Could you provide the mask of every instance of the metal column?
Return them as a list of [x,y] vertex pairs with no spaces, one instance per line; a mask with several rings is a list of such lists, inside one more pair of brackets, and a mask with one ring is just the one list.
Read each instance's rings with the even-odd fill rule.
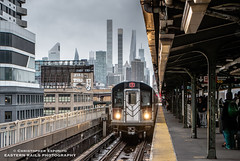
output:
[[197,120],[196,113],[197,115],[196,110],[196,77],[194,74],[191,79],[191,87],[192,91],[191,96],[191,106],[192,110],[191,115],[192,113],[191,121],[192,125],[191,130],[191,137],[193,138],[197,138],[197,130],[196,126]]
[[179,101],[178,105],[179,113],[179,118],[178,116],[179,120],[179,123],[182,123],[182,100],[183,96],[182,92],[181,88],[182,89],[180,85],[179,88],[179,96],[178,101],[179,99],[178,103]]
[[173,89],[172,94],[171,107],[172,111],[171,111],[174,115],[174,91]]
[[179,116],[179,91],[177,90],[179,90],[177,86],[176,91],[175,99],[176,107],[176,117],[178,120]]
[[184,123],[184,128],[187,128],[187,85],[188,84],[184,83],[184,96],[183,94],[184,98],[184,119],[183,117]]
[[214,54],[216,53],[214,53],[209,57],[208,62],[208,104],[207,121],[208,121],[207,134],[208,139],[207,140],[207,154],[208,152],[207,158],[210,159],[216,159],[216,135],[215,128],[216,130],[215,114],[216,100],[215,100],[216,82],[216,60]]

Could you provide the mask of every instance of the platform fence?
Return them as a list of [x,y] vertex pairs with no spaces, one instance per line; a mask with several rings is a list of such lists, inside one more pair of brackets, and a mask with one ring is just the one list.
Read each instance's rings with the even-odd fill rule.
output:
[[0,148],[6,147],[14,144],[18,143],[38,137],[52,132],[79,124],[95,119],[100,118],[102,114],[105,114],[105,108],[93,108],[95,109],[91,109],[75,111],[67,113],[51,115],[52,116],[47,116],[29,119],[23,120],[18,120],[13,122],[5,123],[0,124]]

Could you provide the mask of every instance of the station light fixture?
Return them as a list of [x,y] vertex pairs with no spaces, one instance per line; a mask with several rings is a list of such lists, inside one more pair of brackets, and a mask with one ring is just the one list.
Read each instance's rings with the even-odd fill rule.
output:
[[226,59],[226,62],[232,62],[234,60],[232,59],[228,59],[230,58]]
[[218,68],[224,67],[221,65],[216,65],[217,69]]
[[181,30],[185,30],[183,31],[187,34],[196,33],[200,25],[206,11],[209,3],[212,1],[210,0],[186,0],[183,16],[181,26]]

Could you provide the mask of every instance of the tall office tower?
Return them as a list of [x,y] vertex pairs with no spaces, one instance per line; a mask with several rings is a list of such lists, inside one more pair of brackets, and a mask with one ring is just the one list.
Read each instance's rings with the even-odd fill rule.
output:
[[130,49],[129,61],[131,62],[134,61],[135,57],[136,59],[136,30],[132,30],[131,44]]
[[127,79],[126,80],[127,76],[127,69],[130,68],[131,68],[131,67],[128,62],[127,60],[123,67],[123,80],[126,81]]
[[76,47],[75,52],[74,60],[79,60],[79,55]]
[[[139,57],[143,63],[144,62],[145,62],[144,52],[144,49],[140,48],[142,49],[139,49]],[[145,63],[145,67],[146,67],[146,63]]]
[[95,70],[95,81],[99,83],[102,83],[106,85],[107,68],[106,61],[106,51],[96,51],[96,55]]
[[144,62],[143,62],[139,59],[135,59],[135,60],[131,62],[131,67],[132,71],[131,69],[132,79],[134,81],[144,81]]
[[132,79],[132,74],[131,71],[132,73],[132,68],[131,67],[127,67],[126,70],[126,81],[131,81]]
[[95,52],[94,51],[90,51],[89,54],[89,64],[91,65],[95,65]]
[[0,0],[0,67],[0,123],[7,122],[35,117],[43,116],[43,89],[40,89],[38,84],[35,83],[35,34],[25,29],[27,26],[27,21],[22,20],[22,16],[27,15],[27,10],[21,6],[26,1],[18,0],[13,1],[11,0]]
[[60,60],[60,43],[57,43],[49,50],[48,55],[49,60]]
[[27,26],[27,21],[22,20],[22,16],[26,16],[27,14],[27,9],[23,8],[22,5],[24,2],[25,4],[25,0],[0,0],[0,16],[0,20],[3,20],[14,23],[23,28],[26,28]]
[[148,68],[144,68],[144,73],[145,81],[144,82],[149,85],[150,85],[150,70]]
[[118,64],[115,64],[113,68],[113,73],[116,73],[117,75],[118,71]]
[[118,31],[118,73],[121,74],[122,74],[123,59],[123,29],[119,28]]
[[107,20],[107,71],[108,73],[112,73],[112,65],[113,67],[112,62],[112,50],[113,46],[112,48],[113,37],[112,24],[112,20]]
[[107,86],[113,86],[121,82],[121,74],[112,73],[108,73],[107,78]]

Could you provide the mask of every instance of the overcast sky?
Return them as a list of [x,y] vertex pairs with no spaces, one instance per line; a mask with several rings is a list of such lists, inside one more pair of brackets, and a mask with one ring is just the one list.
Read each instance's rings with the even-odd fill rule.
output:
[[95,51],[102,50],[106,51],[106,23],[107,19],[113,19],[113,64],[117,63],[117,28],[123,28],[123,49],[124,57],[123,55],[124,63],[129,58],[131,35],[132,29],[135,29],[137,33],[137,56],[138,54],[138,50],[142,45],[145,50],[145,57],[147,61],[147,66],[152,68],[150,54],[147,42],[147,38],[144,21],[139,0],[27,0],[23,7],[27,8],[29,14],[22,19],[28,20],[28,30],[29,30],[36,34],[36,59],[40,59],[43,57],[48,56],[48,52],[58,41],[61,45],[61,59],[73,59],[76,47],[78,50],[80,59],[83,58],[88,58],[89,51]]

